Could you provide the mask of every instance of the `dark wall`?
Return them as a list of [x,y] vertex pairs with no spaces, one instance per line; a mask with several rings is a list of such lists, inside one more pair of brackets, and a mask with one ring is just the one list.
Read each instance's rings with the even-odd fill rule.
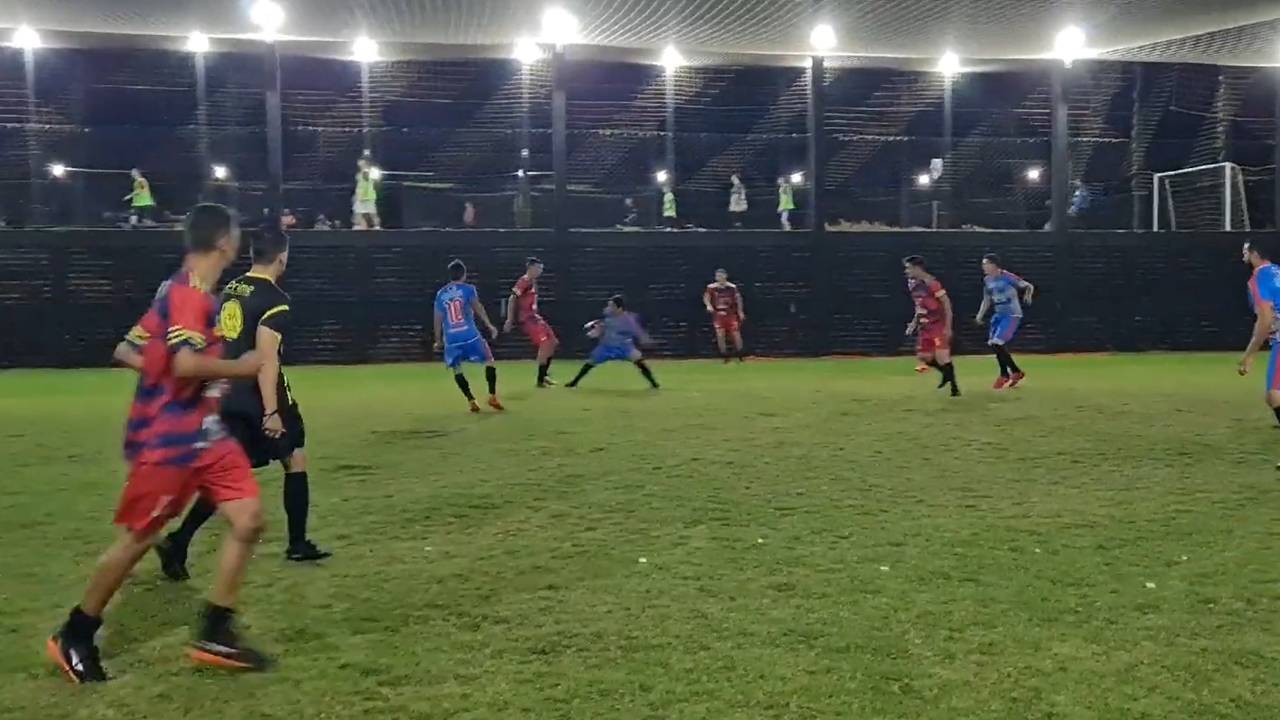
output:
[[[1071,233],[1058,241],[1049,233],[833,233],[816,245],[808,233],[748,232],[716,233],[572,232],[562,244],[550,232],[378,232],[296,233],[284,288],[292,295],[295,324],[287,343],[290,363],[359,363],[425,359],[429,340],[432,299],[451,256],[465,259],[493,317],[530,253],[547,261],[540,304],[572,355],[584,352],[589,343],[580,330],[613,292],[624,292],[658,341],[654,354],[690,356],[711,355],[713,341],[699,296],[716,267],[726,266],[744,291],[749,319],[745,332],[751,349],[761,355],[894,354],[910,349],[902,332],[912,313],[901,275],[900,257],[923,253],[956,302],[959,352],[981,352],[984,332],[970,322],[980,300],[980,255],[993,251],[1040,289],[1017,342],[1018,349],[1056,352],[1231,349],[1246,341],[1250,322],[1239,255],[1242,234]],[[143,312],[157,287],[177,266],[182,251],[177,233],[109,231],[29,232],[0,232],[0,366],[103,366],[114,344]],[[504,358],[529,358],[533,352],[521,336],[501,338],[495,350]]]

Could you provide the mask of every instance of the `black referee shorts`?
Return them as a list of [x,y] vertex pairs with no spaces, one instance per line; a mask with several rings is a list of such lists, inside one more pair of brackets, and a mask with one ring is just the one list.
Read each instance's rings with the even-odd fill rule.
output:
[[222,417],[232,437],[236,439],[248,456],[253,468],[261,468],[278,461],[282,462],[290,458],[294,451],[305,448],[306,442],[305,423],[297,403],[280,410],[285,432],[281,438],[271,438],[264,433],[262,427],[262,417],[224,411]]

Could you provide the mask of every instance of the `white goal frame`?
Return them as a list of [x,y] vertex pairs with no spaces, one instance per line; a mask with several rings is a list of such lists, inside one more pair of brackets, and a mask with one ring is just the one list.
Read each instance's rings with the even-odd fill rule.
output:
[[[1223,175],[1222,189],[1224,214],[1222,231],[1247,231],[1251,229],[1243,179],[1243,172],[1237,164],[1229,162],[1223,162],[1158,173],[1153,173],[1152,202],[1152,231],[1160,231],[1162,189],[1162,182],[1164,194],[1173,198],[1168,186],[1168,179],[1173,176],[1220,168]],[[1237,201],[1243,209],[1243,227],[1233,227],[1233,190]],[[1176,215],[1171,201],[1170,206],[1170,230],[1177,230]]]

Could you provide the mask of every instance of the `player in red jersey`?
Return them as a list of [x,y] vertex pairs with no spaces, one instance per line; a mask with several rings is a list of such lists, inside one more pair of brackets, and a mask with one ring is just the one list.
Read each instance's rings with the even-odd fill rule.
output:
[[727,339],[732,339],[739,361],[745,361],[744,345],[740,327],[745,320],[745,308],[739,288],[728,280],[728,272],[724,269],[717,269],[715,273],[715,281],[707,286],[703,296],[704,306],[713,319],[713,324],[719,350],[726,364],[731,360],[727,345]]
[[539,313],[537,280],[542,275],[544,268],[543,262],[534,256],[526,259],[526,272],[518,280],[514,286],[509,300],[504,332],[510,332],[518,320],[523,331],[537,349],[537,360],[538,364],[537,387],[543,388],[555,385],[549,376],[549,369],[559,342],[555,333],[549,324]]
[[197,663],[255,671],[267,668],[268,659],[240,642],[232,625],[242,577],[262,527],[259,490],[245,454],[223,425],[218,412],[226,379],[255,378],[262,363],[255,351],[234,360],[221,359],[221,340],[215,333],[218,300],[209,291],[239,253],[240,233],[233,214],[223,206],[205,204],[193,208],[185,224],[186,257],[181,269],[160,287],[150,307],[115,354],[140,373],[126,429],[124,452],[131,468],[114,519],[125,531],[102,555],[80,603],[71,610],[65,623],[47,642],[48,655],[74,683],[106,681],[94,637],[102,622],[102,612],[138,561],[151,549],[156,533],[198,493],[212,500],[230,523],[214,583],[190,655]]
[[917,356],[920,361],[938,370],[942,377],[938,389],[950,386],[952,398],[960,396],[951,350],[953,312],[949,297],[940,282],[927,271],[924,259],[918,255],[912,255],[903,260],[905,274],[908,279],[907,284],[915,306],[915,315],[907,328],[907,334],[917,334]]

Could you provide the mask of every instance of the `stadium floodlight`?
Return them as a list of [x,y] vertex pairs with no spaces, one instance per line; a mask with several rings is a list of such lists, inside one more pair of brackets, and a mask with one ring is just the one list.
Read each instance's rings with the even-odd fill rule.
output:
[[285,21],[285,12],[280,4],[271,0],[257,0],[251,8],[249,14],[251,22],[259,28],[265,40],[272,41],[277,36]]
[[190,52],[200,54],[208,52],[210,48],[210,42],[208,36],[201,32],[194,31],[188,35],[186,49]]
[[214,164],[211,168],[211,172],[213,179],[220,182],[224,182],[228,180],[230,176],[230,172],[228,166],[221,164]]
[[668,171],[664,169],[656,172],[654,176],[657,183],[662,184],[667,183],[670,178],[670,175]]
[[580,24],[576,16],[561,7],[553,6],[545,10],[541,20],[542,40],[557,46],[563,46],[575,43],[579,40]]
[[835,48],[837,41],[835,30],[831,25],[824,23],[815,26],[811,32],[810,37],[810,43],[813,48],[820,52],[827,52]]
[[679,50],[672,45],[669,45],[663,50],[660,61],[668,74],[672,74],[680,67],[686,64],[686,60]]
[[368,171],[369,179],[375,181],[381,181],[383,177],[383,170],[379,167],[375,166],[371,166]]
[[955,52],[948,50],[941,56],[938,66],[938,71],[946,78],[952,78],[959,74],[961,70],[960,58]]
[[352,56],[355,61],[364,64],[369,64],[379,61],[380,57],[380,51],[379,44],[374,40],[366,36],[360,36],[353,42],[352,51]]
[[1074,60],[1087,56],[1085,31],[1076,26],[1068,26],[1059,32],[1055,38],[1053,56],[1061,60],[1065,66],[1070,67]]
[[56,162],[49,165],[48,169],[51,176],[59,179],[63,178],[67,175],[68,169],[66,165],[60,162]]
[[523,38],[518,40],[514,48],[513,57],[525,66],[529,66],[535,64],[543,58],[543,52],[541,47],[535,40],[528,38]]
[[1026,180],[1033,183],[1036,183],[1040,181],[1042,176],[1042,169],[1038,167],[1031,167],[1026,170],[1025,175]]
[[523,168],[519,168],[516,172],[517,177],[521,178],[525,178],[527,176],[527,172]]
[[35,29],[28,25],[22,25],[15,30],[12,36],[11,46],[25,50],[33,50],[42,47],[42,41],[40,35]]
[[916,176],[915,181],[916,186],[920,188],[926,188],[930,186],[932,182],[932,176],[928,173],[921,173]]
[[790,174],[789,179],[791,184],[796,185],[803,184],[804,180],[804,172],[797,171]]

